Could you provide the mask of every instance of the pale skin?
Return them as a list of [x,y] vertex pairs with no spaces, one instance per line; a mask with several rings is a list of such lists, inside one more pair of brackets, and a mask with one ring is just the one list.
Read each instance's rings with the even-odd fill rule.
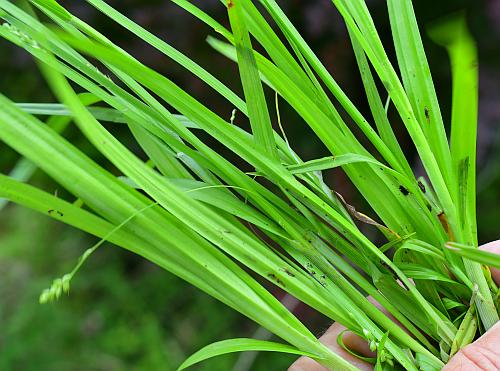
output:
[[[500,370],[500,322],[494,326],[480,338],[473,343],[460,350],[448,363],[442,370],[445,371],[496,371]],[[363,371],[373,371],[373,366],[353,356],[340,347],[337,343],[337,338],[341,332],[347,330],[341,324],[335,323],[318,339],[336,353]],[[356,335],[348,331],[343,334],[343,341],[350,349],[367,356],[374,356],[374,353],[370,351],[367,342]],[[288,371],[327,371],[327,369],[318,363],[311,359],[306,357],[301,357],[291,365]],[[481,249],[500,254],[500,240],[481,246]],[[492,276],[496,283],[500,286],[500,270],[496,269],[491,269]]]

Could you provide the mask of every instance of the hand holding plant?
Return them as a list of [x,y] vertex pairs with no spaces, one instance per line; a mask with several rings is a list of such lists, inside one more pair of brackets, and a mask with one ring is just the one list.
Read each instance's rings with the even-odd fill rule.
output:
[[[443,371],[464,371],[496,369],[500,369],[500,321],[480,338],[473,343],[461,349],[449,362],[443,369]],[[365,357],[374,357],[376,356],[364,339],[348,331],[345,327],[338,323],[334,323],[319,340],[345,359],[357,367],[362,370],[373,370],[373,366],[352,354],[348,350],[353,351]],[[322,371],[327,369],[311,359],[303,356],[296,361],[289,369],[289,371]],[[483,250],[500,255],[500,241],[495,241],[479,247]],[[500,286],[500,269],[492,269],[491,274],[496,284]],[[347,350],[340,344],[345,344]],[[341,337],[341,343],[339,343],[339,337]]]

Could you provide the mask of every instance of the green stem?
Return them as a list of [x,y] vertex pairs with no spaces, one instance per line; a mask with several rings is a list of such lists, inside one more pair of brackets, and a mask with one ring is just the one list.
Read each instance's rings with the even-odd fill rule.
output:
[[487,330],[494,326],[499,320],[499,316],[493,300],[493,298],[480,264],[464,258],[464,263],[467,274],[473,283],[478,284],[478,294],[475,299],[475,303],[482,322],[486,330]]

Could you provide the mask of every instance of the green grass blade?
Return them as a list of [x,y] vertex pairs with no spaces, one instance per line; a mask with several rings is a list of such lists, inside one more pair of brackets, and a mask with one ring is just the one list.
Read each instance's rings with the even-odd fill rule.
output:
[[[458,243],[464,243],[477,248],[476,203],[476,145],[478,98],[478,85],[477,52],[475,44],[468,31],[464,15],[459,15],[434,27],[431,34],[435,41],[446,47],[451,60],[453,89],[452,93],[452,110],[451,147],[452,163],[457,181],[458,207],[460,218],[459,227],[462,231],[463,239],[458,239]],[[476,299],[476,304],[485,328],[491,328],[499,319],[498,313],[494,308],[493,300],[484,275],[479,265],[466,260],[464,262],[467,273],[472,281],[478,284],[480,293],[484,300]]]
[[389,0],[388,5],[389,15],[397,57],[404,87],[418,121],[427,139],[445,180],[451,189],[454,179],[451,167],[451,157],[445,130],[431,74],[420,35],[411,0]]
[[[72,112],[63,105],[59,103],[17,103],[16,105],[24,111],[34,115],[39,115],[43,116],[47,115],[54,116],[72,116]],[[127,123],[128,121],[127,117],[124,113],[112,108],[101,107],[97,107],[88,107],[88,110],[97,120],[118,123]],[[182,115],[172,115],[183,124],[186,128],[199,129],[199,126]]]
[[461,227],[465,233],[466,243],[477,247],[476,207],[475,185],[476,181],[476,144],[478,97],[478,85],[477,52],[475,44],[468,31],[465,19],[463,15],[442,22],[431,29],[430,34],[434,41],[442,45],[447,49],[450,59],[452,71],[452,82],[453,86],[452,101],[451,147],[454,171],[458,181],[458,202],[461,219]]
[[264,148],[271,158],[277,157],[276,146],[273,135],[272,127],[267,106],[252,47],[249,35],[239,0],[230,0],[228,3],[228,12],[237,53],[239,71],[248,109],[248,113],[256,145]]
[[317,171],[321,171],[355,163],[362,162],[375,164],[379,166],[385,166],[376,160],[370,157],[362,155],[356,154],[344,154],[337,156],[331,156],[323,158],[312,160],[299,164],[287,166],[287,169],[293,174],[298,174]]
[[388,118],[387,113],[383,105],[369,65],[364,52],[355,38],[351,37],[351,40],[362,79],[370,108],[379,134],[381,138],[399,162],[401,172],[407,175],[412,179],[414,177],[411,169],[403,153],[392,128]]
[[269,341],[243,338],[236,338],[221,341],[207,345],[189,357],[179,366],[178,371],[183,370],[195,364],[216,356],[237,352],[250,351],[265,351],[278,352],[305,356],[318,359],[315,354],[301,351],[298,349],[289,345]]
[[481,264],[495,268],[500,269],[500,255],[486,251],[476,249],[464,244],[454,243],[450,242],[445,246],[454,254],[456,254]]
[[420,280],[437,281],[444,282],[452,284],[456,284],[456,282],[451,279],[443,274],[430,269],[424,267],[419,264],[406,263],[398,264],[401,269],[408,277],[416,280]]

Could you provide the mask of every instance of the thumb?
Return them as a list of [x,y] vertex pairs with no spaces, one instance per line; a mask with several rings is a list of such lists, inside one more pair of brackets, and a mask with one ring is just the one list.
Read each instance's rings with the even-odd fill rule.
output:
[[[497,240],[480,246],[480,249],[486,251],[493,253],[499,254],[500,256],[500,240]],[[490,268],[492,276],[495,282],[499,285],[500,285],[500,269]]]
[[445,371],[465,371],[488,370],[500,370],[500,322],[499,322],[494,326],[475,342],[461,349],[442,370]]
[[[490,370],[500,370],[500,322],[494,326],[480,338],[476,341],[460,350],[442,370],[445,371],[459,371]],[[480,249],[495,253],[500,254],[500,240],[480,246]],[[492,276],[496,283],[500,284],[500,269],[491,269]]]

